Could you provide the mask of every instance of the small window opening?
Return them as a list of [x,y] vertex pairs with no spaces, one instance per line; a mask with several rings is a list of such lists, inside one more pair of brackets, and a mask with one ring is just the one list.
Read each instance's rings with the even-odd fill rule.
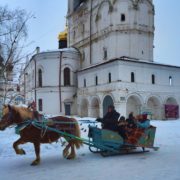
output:
[[121,22],[124,22],[125,20],[125,14],[121,14]]

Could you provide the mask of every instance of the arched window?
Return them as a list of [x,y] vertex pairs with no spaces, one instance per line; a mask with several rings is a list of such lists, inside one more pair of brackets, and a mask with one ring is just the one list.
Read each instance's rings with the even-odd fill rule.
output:
[[103,50],[103,54],[104,58],[103,56],[104,60],[106,60],[108,55],[107,52],[107,48],[104,47]]
[[86,79],[84,79],[84,87],[86,87]]
[[65,68],[64,71],[64,86],[70,86],[70,69],[69,68]]
[[134,72],[131,72],[131,82],[135,82],[135,77]]
[[169,76],[169,84],[171,87],[172,83],[172,76]]
[[155,84],[155,76],[156,75],[152,74],[152,84]]
[[98,76],[96,76],[95,79],[95,84],[97,87],[98,83]]
[[41,87],[42,87],[42,70],[40,69],[38,69],[38,86]]
[[109,73],[108,76],[108,82],[111,83],[111,73]]
[[74,0],[73,7],[74,11],[75,10],[81,5],[81,2],[82,4],[84,0]]

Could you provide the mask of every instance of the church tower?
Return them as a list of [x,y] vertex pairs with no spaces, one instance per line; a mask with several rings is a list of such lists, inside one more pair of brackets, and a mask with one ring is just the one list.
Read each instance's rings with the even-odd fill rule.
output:
[[84,68],[113,59],[124,57],[128,59],[132,58],[138,61],[142,61],[153,62],[153,54],[154,32],[154,6],[152,0],[68,0],[68,12],[67,16],[68,22],[68,47],[73,47],[78,48],[80,52],[82,57],[81,67]]

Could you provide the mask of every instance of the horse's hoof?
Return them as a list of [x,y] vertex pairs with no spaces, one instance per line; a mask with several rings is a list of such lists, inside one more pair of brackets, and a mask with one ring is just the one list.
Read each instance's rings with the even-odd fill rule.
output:
[[17,154],[21,155],[25,155],[26,153],[23,149],[19,149],[17,153]]
[[40,161],[38,160],[36,160],[32,162],[31,165],[31,166],[35,166],[40,164]]
[[70,160],[75,159],[75,156],[70,155],[66,157],[68,158],[66,159]]
[[68,151],[64,151],[63,153],[63,157],[66,158],[69,156],[69,152]]

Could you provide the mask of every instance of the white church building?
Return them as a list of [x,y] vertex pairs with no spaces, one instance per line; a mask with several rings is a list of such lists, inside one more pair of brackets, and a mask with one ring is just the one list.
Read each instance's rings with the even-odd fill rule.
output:
[[59,35],[59,49],[54,51],[39,52],[33,56],[26,66],[23,76],[24,84],[23,92],[27,101],[31,99],[35,100],[37,104],[37,109],[45,113],[73,115],[97,117],[102,116],[106,113],[108,105],[113,104],[118,112],[122,115],[126,116],[132,111],[135,115],[146,112],[153,119],[161,119],[178,118],[180,112],[179,108],[180,102],[180,67],[162,64],[155,62],[153,57],[154,39],[154,18],[155,12],[152,0],[68,0],[68,11],[67,15],[68,29]]

